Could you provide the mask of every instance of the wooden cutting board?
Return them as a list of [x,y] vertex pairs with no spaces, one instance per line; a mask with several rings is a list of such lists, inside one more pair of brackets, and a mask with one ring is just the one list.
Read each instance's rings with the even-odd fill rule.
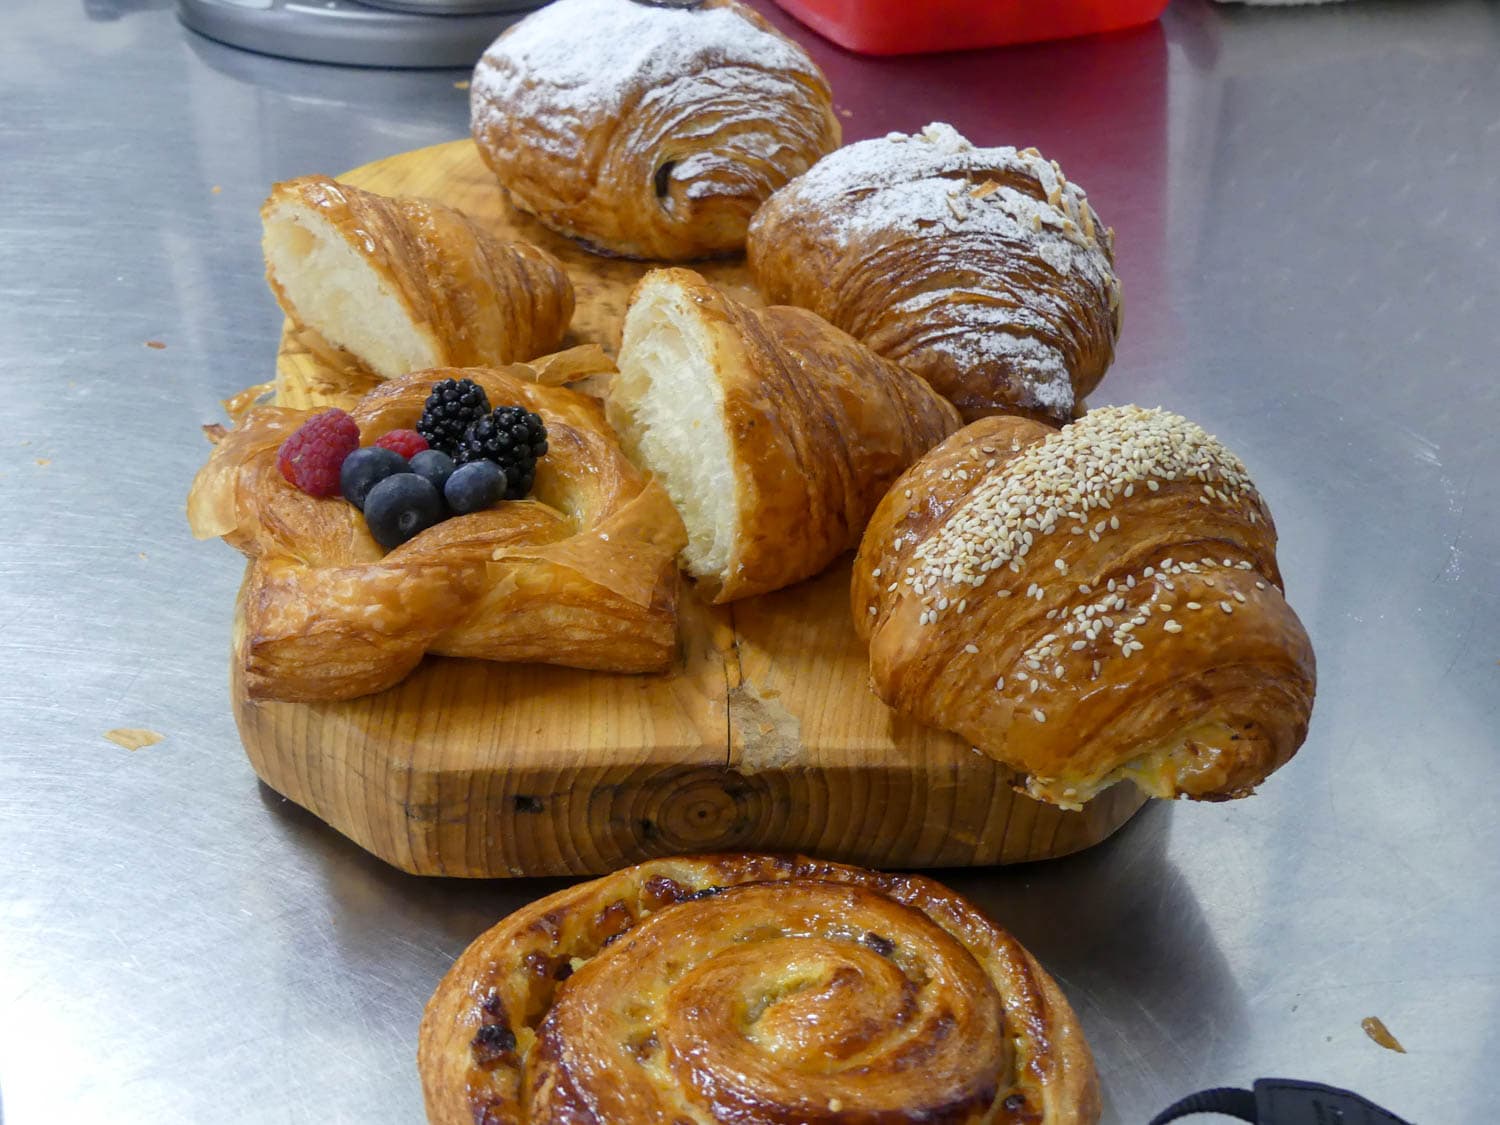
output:
[[[955,737],[902,720],[870,693],[865,655],[849,620],[847,559],[820,577],[776,594],[715,609],[685,589],[681,604],[682,657],[673,672],[654,676],[625,676],[541,666],[430,658],[409,678],[386,692],[347,702],[316,705],[253,701],[244,696],[237,661],[232,686],[236,719],[251,762],[262,780],[376,855],[409,873],[474,877],[601,873],[657,855],[721,849],[794,850],[873,866],[916,867],[1009,863],[1063,855],[1101,841],[1143,804],[1133,786],[1117,786],[1079,813],[1064,812],[1012,792],[1002,768]],[[647,265],[593,256],[509,207],[470,140],[403,154],[359,168],[341,179],[386,194],[423,195],[460,208],[503,234],[525,239],[558,255],[572,275],[579,299],[570,343],[598,342],[613,354],[628,293]],[[274,390],[283,406],[345,405],[369,386],[361,379],[322,368],[289,335],[283,339]],[[698,267],[741,299],[757,301],[741,260]]]

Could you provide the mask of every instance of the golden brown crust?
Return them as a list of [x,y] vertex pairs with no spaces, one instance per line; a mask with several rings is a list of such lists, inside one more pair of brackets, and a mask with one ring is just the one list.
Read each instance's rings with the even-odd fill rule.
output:
[[865,141],[837,151],[769,199],[752,221],[747,250],[756,282],[769,301],[808,307],[877,351],[918,373],[955,404],[968,420],[994,413],[1015,413],[1062,423],[1074,414],[1108,369],[1120,327],[1120,286],[1113,269],[1113,238],[1078,188],[1033,150],[973,147],[949,127],[935,124],[920,134]]
[[733,0],[710,0],[692,7],[651,6],[626,0],[558,0],[501,35],[478,62],[471,89],[472,132],[481,153],[515,204],[553,229],[605,253],[628,257],[678,261],[728,254],[742,250],[750,217],[769,195],[839,144],[841,132],[827,81],[808,55],[748,7]]
[[622,672],[656,671],[668,666],[676,655],[676,553],[683,541],[680,521],[661,487],[644,479],[621,453],[595,401],[573,391],[533,382],[534,369],[516,365],[506,369],[438,369],[383,383],[350,410],[367,445],[389,430],[413,426],[434,381],[465,377],[483,386],[493,404],[519,404],[541,415],[548,429],[549,453],[538,463],[533,498],[446,520],[386,554],[371,537],[358,510],[342,498],[311,498],[283,480],[276,463],[279,446],[313,411],[259,407],[222,438],[194,483],[187,509],[197,537],[218,535],[252,559],[242,598],[243,629],[237,643],[251,697],[306,701],[346,699],[385,689],[405,677],[426,653],[504,661],[532,661]]
[[[528,243],[500,241],[461,212],[424,199],[382,196],[321,176],[309,176],[276,184],[262,208],[263,218],[290,206],[306,208],[330,223],[392,290],[414,326],[433,344],[440,366],[464,367],[508,364],[556,351],[562,341],[575,307],[572,285],[558,260]],[[280,305],[308,345],[337,368],[361,359],[333,345],[307,323],[268,264],[267,280]],[[405,372],[378,372],[386,377]]]
[[1197,427],[1174,415],[1127,407],[1096,410],[1059,432],[1027,419],[992,418],[973,423],[936,448],[897,482],[870,522],[855,563],[852,593],[855,626],[870,643],[872,686],[898,712],[958,733],[1022,774],[1027,794],[1074,808],[1114,781],[1129,778],[1151,795],[1219,799],[1245,795],[1293,755],[1305,736],[1315,688],[1314,657],[1306,632],[1282,595],[1271,516],[1237,459]]
[[878,1125],[903,1121],[1083,1125],[1099,1120],[1100,1102],[1092,1058],[1076,1018],[1055,984],[1019,943],[959,895],[923,877],[888,875],[802,857],[730,855],[656,860],[556,893],[513,914],[470,944],[438,986],[423,1017],[417,1060],[432,1125],[539,1125],[543,1122],[781,1122]]
[[920,380],[806,310],[787,307],[756,309],[738,303],[688,269],[670,269],[650,273],[637,288],[633,302],[644,292],[670,287],[688,305],[713,349],[712,362],[721,390],[741,514],[736,544],[724,580],[715,584],[714,601],[721,603],[778,589],[817,574],[858,543],[866,522],[893,481],[915,460],[961,424],[957,411]]

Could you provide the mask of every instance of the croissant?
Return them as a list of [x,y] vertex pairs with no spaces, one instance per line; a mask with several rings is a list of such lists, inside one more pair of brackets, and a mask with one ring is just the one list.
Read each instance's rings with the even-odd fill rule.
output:
[[598,252],[635,258],[686,260],[742,251],[748,220],[767,196],[840,144],[841,132],[827,81],[806,52],[737,0],[638,2],[634,0],[556,0],[509,29],[488,49],[476,67],[471,87],[471,128],[480,152],[514,203],[553,230],[582,241]]
[[280,305],[317,355],[337,367],[350,362],[385,379],[432,368],[505,364],[554,351],[561,342],[573,312],[574,294],[566,272],[552,256],[525,243],[498,241],[462,213],[422,199],[382,197],[319,175],[276,184],[262,208],[267,279]]
[[1094,410],[1059,431],[1028,419],[992,418],[973,423],[933,450],[898,481],[872,518],[855,561],[852,595],[856,628],[868,642],[875,693],[902,714],[957,733],[1019,773],[1027,795],[1076,809],[1116,780],[1129,779],[1151,796],[1220,799],[1244,796],[1295,753],[1305,737],[1315,690],[1314,653],[1303,627],[1283,596],[1272,517],[1239,459],[1199,427],[1174,414],[1131,406]]
[[648,1125],[664,1122],[746,1122],[821,1125],[915,1122],[1088,1125],[1099,1120],[1100,1102],[1092,1058],[1074,1014],[1056,984],[1019,943],[962,897],[926,877],[889,875],[801,857],[725,855],[656,860],[568,888],[521,909],[475,940],[440,981],[421,1022],[418,1063],[431,1125],[570,1122]]
[[756,310],[740,305],[687,269],[651,271],[637,287],[626,315],[618,373],[609,389],[606,412],[631,457],[662,481],[688,528],[682,564],[723,602],[772,590],[812,576],[854,546],[885,490],[906,467],[961,424],[956,411],[917,378],[805,310],[784,307]]
[[302,701],[344,700],[389,688],[410,673],[426,653],[501,661],[528,661],[621,672],[657,671],[671,664],[676,652],[676,554],[683,542],[681,524],[661,487],[644,479],[621,453],[595,401],[564,387],[538,384],[533,369],[518,365],[503,369],[438,369],[382,383],[350,411],[366,443],[388,431],[413,426],[435,380],[467,377],[483,387],[492,403],[519,404],[543,417],[550,451],[537,464],[533,498],[447,519],[385,554],[369,533],[360,512],[341,498],[314,499],[284,481],[276,465],[279,446],[312,412],[270,407],[252,410],[234,430],[222,434],[188,497],[189,520],[196,538],[220,536],[252,560],[241,598],[243,627],[236,643],[250,697]]
[[934,124],[915,136],[897,134],[844,147],[775,194],[756,215],[750,229],[747,254],[757,284],[769,300],[810,308],[887,357],[909,366],[959,407],[966,420],[1000,412],[1062,422],[1072,417],[1110,365],[1121,322],[1121,289],[1113,268],[1113,233],[1104,227],[1082,190],[1033,149],[976,148],[948,125]]

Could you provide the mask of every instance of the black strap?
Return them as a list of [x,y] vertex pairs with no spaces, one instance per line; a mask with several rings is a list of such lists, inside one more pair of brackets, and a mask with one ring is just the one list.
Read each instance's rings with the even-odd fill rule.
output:
[[1260,1079],[1255,1082],[1253,1091],[1236,1088],[1217,1088],[1189,1095],[1153,1118],[1149,1125],[1163,1125],[1193,1114],[1216,1113],[1256,1125],[1323,1125],[1332,1121],[1345,1125],[1411,1125],[1399,1117],[1350,1091],[1310,1082],[1285,1079]]
[[1189,1115],[1201,1113],[1217,1113],[1237,1118],[1253,1125],[1258,1122],[1256,1096],[1251,1090],[1225,1087],[1212,1089],[1192,1094],[1178,1101],[1151,1120],[1150,1125],[1163,1125]]

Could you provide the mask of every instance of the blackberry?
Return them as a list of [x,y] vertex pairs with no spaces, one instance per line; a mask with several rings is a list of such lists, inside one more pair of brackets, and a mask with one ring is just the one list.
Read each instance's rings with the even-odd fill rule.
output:
[[505,499],[521,499],[529,493],[534,482],[536,461],[548,451],[546,427],[539,416],[518,406],[505,406],[498,408],[473,423],[465,433],[454,454],[455,461],[460,464],[483,459],[493,461],[505,470],[508,485]]
[[490,413],[490,405],[482,387],[467,379],[446,379],[434,384],[415,428],[431,448],[453,455],[471,424]]

